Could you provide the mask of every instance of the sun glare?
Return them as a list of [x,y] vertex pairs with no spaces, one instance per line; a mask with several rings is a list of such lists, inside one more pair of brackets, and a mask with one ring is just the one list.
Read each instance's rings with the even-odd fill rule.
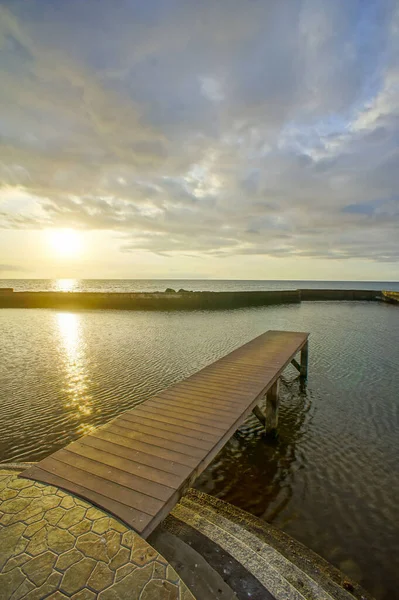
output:
[[59,257],[72,257],[76,256],[80,253],[82,246],[81,234],[72,229],[64,229],[62,230],[54,230],[50,232],[49,239],[51,247]]

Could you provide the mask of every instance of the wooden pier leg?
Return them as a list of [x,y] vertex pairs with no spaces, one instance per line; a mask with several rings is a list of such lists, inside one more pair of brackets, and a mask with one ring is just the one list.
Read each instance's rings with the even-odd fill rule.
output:
[[279,396],[279,378],[273,385],[268,392],[266,396],[265,426],[266,434],[276,434],[277,430],[278,422]]
[[308,340],[303,347],[301,351],[301,361],[300,376],[303,378],[307,378],[308,372]]
[[252,412],[258,419],[265,428],[265,417],[260,408],[257,404],[252,410]]

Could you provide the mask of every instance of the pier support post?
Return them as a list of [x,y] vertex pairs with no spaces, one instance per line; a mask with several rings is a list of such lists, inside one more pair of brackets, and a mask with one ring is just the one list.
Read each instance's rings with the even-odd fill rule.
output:
[[265,427],[265,417],[258,405],[257,405],[252,409],[252,413],[257,417],[261,424]]
[[301,351],[300,376],[305,379],[307,378],[308,372],[308,342],[307,340]]
[[267,393],[266,398],[265,425],[265,429],[267,434],[276,434],[277,430],[278,422],[279,396],[279,378],[276,381]]

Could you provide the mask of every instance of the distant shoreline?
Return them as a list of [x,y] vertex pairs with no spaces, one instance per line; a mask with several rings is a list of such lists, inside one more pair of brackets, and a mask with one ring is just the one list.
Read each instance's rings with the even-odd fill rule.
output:
[[241,291],[219,292],[178,290],[168,289],[164,292],[133,292],[129,293],[105,292],[14,292],[12,288],[0,288],[0,308],[44,308],[68,310],[90,309],[139,310],[222,310],[247,307],[286,304],[298,304],[304,301],[384,301],[392,303],[399,303],[399,293],[376,290],[299,289],[295,290],[267,291]]

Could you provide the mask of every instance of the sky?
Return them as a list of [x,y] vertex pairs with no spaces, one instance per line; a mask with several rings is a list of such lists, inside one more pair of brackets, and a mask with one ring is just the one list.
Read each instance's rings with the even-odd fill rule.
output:
[[165,278],[399,280],[399,0],[155,0],[0,0],[0,278]]

